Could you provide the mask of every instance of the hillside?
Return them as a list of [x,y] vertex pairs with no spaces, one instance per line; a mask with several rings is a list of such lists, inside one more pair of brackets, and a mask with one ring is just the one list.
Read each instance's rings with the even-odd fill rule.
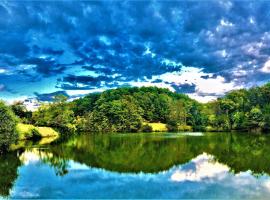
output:
[[[169,130],[177,129],[177,126],[185,125],[189,125],[196,129],[200,128],[202,124],[202,120],[200,115],[202,107],[197,101],[190,99],[187,95],[174,93],[168,90],[154,87],[143,87],[139,88],[135,87],[136,88],[122,88],[110,90],[97,94],[91,94],[83,98],[74,101],[72,105],[75,116],[87,116],[87,120],[86,129],[90,131],[132,132],[140,130],[142,128],[147,129],[147,123],[164,123],[168,125]],[[142,124],[142,123],[146,124],[143,128]]]
[[172,131],[230,131],[269,132],[270,128],[270,83],[260,87],[255,87],[247,90],[245,89],[231,91],[223,97],[209,103],[203,104],[196,101],[183,94],[179,94],[168,90],[154,87],[128,88],[121,88],[108,90],[101,93],[93,93],[72,102],[66,102],[66,97],[62,96],[56,96],[54,103],[42,105],[37,111],[31,113],[27,112],[19,105],[12,105],[11,107],[17,116],[21,118],[21,121],[38,126],[45,126],[57,128],[66,133],[71,133],[76,131],[93,132],[131,132]]

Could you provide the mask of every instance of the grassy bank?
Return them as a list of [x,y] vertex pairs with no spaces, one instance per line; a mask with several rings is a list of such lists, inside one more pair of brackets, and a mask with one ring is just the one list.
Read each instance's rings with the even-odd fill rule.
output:
[[37,127],[32,125],[19,123],[16,127],[16,130],[19,136],[19,140],[23,140],[39,138],[39,139],[49,137],[59,137],[59,133],[54,130],[53,128],[47,127]]
[[[151,127],[153,129],[150,131],[155,132],[167,132],[172,130],[169,130],[167,124],[163,123],[145,123],[142,125],[147,125]],[[181,125],[176,128],[178,129],[174,131],[192,131],[192,127],[187,125]]]

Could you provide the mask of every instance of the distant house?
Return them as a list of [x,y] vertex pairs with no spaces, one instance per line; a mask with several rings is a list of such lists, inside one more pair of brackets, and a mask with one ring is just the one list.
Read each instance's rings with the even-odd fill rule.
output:
[[23,101],[23,105],[25,106],[27,110],[31,111],[35,111],[36,110],[40,107],[41,103],[35,98],[28,98]]

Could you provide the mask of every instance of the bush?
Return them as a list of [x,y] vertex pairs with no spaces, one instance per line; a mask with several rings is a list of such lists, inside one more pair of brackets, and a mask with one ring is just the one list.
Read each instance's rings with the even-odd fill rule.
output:
[[142,132],[153,132],[153,130],[152,126],[148,125],[150,124],[146,124],[142,126],[141,129]]
[[169,132],[170,131],[171,132],[178,131],[178,125],[176,121],[174,120],[172,120],[168,122],[166,126]]
[[74,121],[74,114],[72,110],[71,109],[71,105],[67,103],[65,97],[61,96],[56,96],[55,98],[55,102],[50,104],[45,104],[40,107],[37,111],[33,112],[32,119],[34,123],[34,125],[38,126],[42,126],[51,127],[55,128],[66,134],[66,133],[71,134],[75,132],[76,131],[76,127],[72,125]]
[[76,125],[76,130],[79,131],[85,131],[86,130],[86,126],[87,120],[86,121],[85,117],[77,116],[75,120],[74,121],[75,127]]
[[37,141],[41,139],[42,137],[42,136],[39,131],[35,128],[34,127],[31,131],[31,139],[35,141]]
[[7,151],[10,145],[17,140],[16,128],[17,120],[15,115],[9,107],[5,105],[1,100],[0,103],[0,153],[4,152],[2,151]]

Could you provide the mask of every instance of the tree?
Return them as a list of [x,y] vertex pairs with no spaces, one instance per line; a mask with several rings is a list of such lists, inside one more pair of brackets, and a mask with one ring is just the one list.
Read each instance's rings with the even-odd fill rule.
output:
[[172,100],[169,106],[169,113],[167,117],[167,127],[169,131],[177,131],[179,126],[182,125],[186,125],[187,119],[187,114],[185,106],[184,101],[180,100],[174,100],[173,102]]
[[263,108],[262,111],[263,109],[263,115],[264,129],[265,131],[269,131],[270,129],[270,104],[266,104]]
[[244,112],[238,111],[234,113],[232,117],[233,123],[233,128],[237,130],[245,130],[245,124],[246,118]]
[[74,104],[71,107],[73,111],[75,116],[83,116],[88,113],[93,111],[96,101],[98,100],[101,94],[99,93],[92,93],[94,94],[89,94],[86,96],[85,97],[74,100],[71,104]]
[[71,104],[66,103],[67,98],[64,95],[60,95],[55,97],[55,101],[53,103],[49,104],[45,104],[41,106],[38,110],[33,113],[33,120],[35,123],[35,125],[42,126],[46,126],[58,128],[64,130],[70,131],[74,131],[75,130],[75,126],[73,125],[74,119],[74,114],[71,108]]
[[123,99],[115,100],[108,102],[102,102],[102,104],[96,107],[93,112],[90,113],[87,118],[87,126],[90,131],[99,132],[135,132],[140,129],[142,124],[141,111],[132,101],[132,98],[129,96],[127,96]]
[[230,99],[224,98],[219,101],[221,110],[223,111],[223,114],[226,114],[228,123],[229,123],[229,127],[230,131],[232,129],[233,121],[233,113],[236,108],[235,102]]
[[14,102],[11,106],[11,108],[15,115],[19,117],[20,118],[22,122],[27,123],[31,123],[32,113],[31,111],[28,111],[23,103],[24,102],[18,101]]
[[15,130],[17,121],[16,117],[10,108],[7,106],[1,101],[0,102],[0,153],[4,151],[7,151],[10,145],[11,144],[16,141],[17,137],[17,134]]
[[249,131],[254,132],[252,131],[259,132],[260,132],[262,127],[263,127],[263,114],[259,107],[257,106],[258,107],[253,107],[249,113],[247,115],[248,120],[246,126],[248,127]]
[[[156,122],[167,123],[169,130],[173,131],[181,129],[181,127],[189,127],[189,129],[201,131],[202,130],[221,131],[242,130],[240,131],[252,130],[260,128],[265,131],[270,131],[270,83],[260,87],[255,87],[248,90],[243,89],[230,92],[223,97],[209,103],[203,104],[191,99],[186,95],[174,93],[168,90],[154,87],[128,88],[121,88],[108,90],[101,93],[90,94],[67,104],[65,96],[56,96],[54,103],[42,106],[38,111],[33,114],[33,118],[36,125],[58,127],[62,128],[71,127],[75,124],[79,130],[86,130],[98,132],[131,132],[139,130],[142,122],[147,123]],[[19,105],[13,105],[14,112],[19,116],[24,115]]]

